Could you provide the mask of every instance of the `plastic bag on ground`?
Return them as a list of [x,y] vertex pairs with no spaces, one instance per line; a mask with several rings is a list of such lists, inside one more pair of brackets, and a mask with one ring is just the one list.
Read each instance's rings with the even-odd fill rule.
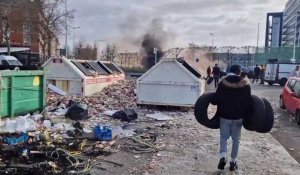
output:
[[68,106],[69,107],[65,116],[71,119],[76,121],[86,119],[90,118],[89,117],[87,107],[87,106],[74,101],[70,100]]
[[112,116],[112,118],[122,120],[120,121],[124,121],[129,122],[134,120],[138,118],[137,115],[137,113],[132,109],[126,109],[122,111],[119,111],[115,112]]
[[168,116],[169,115],[167,115],[160,113],[157,113],[153,114],[147,114],[146,117],[151,118],[156,120],[161,121],[173,120],[173,118]]

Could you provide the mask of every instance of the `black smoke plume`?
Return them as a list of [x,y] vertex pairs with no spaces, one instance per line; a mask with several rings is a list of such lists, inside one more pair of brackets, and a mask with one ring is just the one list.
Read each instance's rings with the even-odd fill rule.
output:
[[151,68],[155,63],[154,47],[158,49],[157,54],[157,63],[164,55],[163,49],[165,49],[170,41],[174,39],[174,34],[170,31],[168,31],[164,28],[162,20],[158,19],[153,19],[155,20],[152,20],[151,24],[148,28],[147,32],[146,33],[143,37],[141,44],[141,48],[142,64],[145,68]]
[[150,34],[146,34],[143,39],[141,46],[142,46],[142,65],[146,68],[151,68],[154,64],[155,66],[155,59],[154,48],[157,48],[157,62],[162,58],[164,54],[162,50],[161,43],[159,39],[155,38],[155,36]]

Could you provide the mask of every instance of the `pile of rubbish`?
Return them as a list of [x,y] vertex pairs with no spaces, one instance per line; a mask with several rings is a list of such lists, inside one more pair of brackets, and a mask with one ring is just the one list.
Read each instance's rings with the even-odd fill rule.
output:
[[124,81],[118,81],[118,82],[106,87],[100,92],[89,97],[85,97],[67,96],[60,96],[54,92],[50,92],[47,94],[48,98],[48,105],[51,106],[56,106],[57,102],[59,101],[65,104],[70,100],[77,101],[83,104],[87,104],[89,107],[89,111],[92,115],[96,115],[107,110],[116,110],[128,108],[136,108],[136,96],[134,91],[135,87],[136,84],[134,80],[128,80]]
[[[101,92],[91,97],[82,98],[74,97],[60,96],[51,92],[48,95],[48,105],[42,113],[34,113],[9,119],[0,119],[0,174],[83,174],[87,173],[94,168],[105,170],[102,166],[98,156],[108,156],[121,150],[127,151],[136,154],[156,152],[164,148],[157,142],[156,133],[148,129],[143,130],[139,129],[132,129],[125,128],[130,124],[138,119],[138,113],[133,109],[127,107],[135,107],[134,81],[123,81],[107,87]],[[157,113],[155,114],[147,114],[145,117],[149,119],[162,120],[170,120],[173,118]],[[122,164],[114,162],[109,162],[115,165],[122,166]]]

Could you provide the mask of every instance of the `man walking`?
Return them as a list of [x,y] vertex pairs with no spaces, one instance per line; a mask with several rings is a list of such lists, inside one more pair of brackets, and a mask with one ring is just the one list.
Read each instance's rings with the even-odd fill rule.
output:
[[300,67],[297,65],[294,70],[290,73],[290,77],[299,77],[300,75],[300,70],[299,72]]
[[208,80],[211,74],[211,68],[210,65],[207,69],[207,78]]
[[261,69],[259,68],[257,64],[256,63],[256,67],[254,69],[254,78],[252,82],[253,84],[255,81],[255,79],[257,84],[258,82]]
[[230,171],[234,171],[238,168],[237,161],[239,146],[240,141],[243,118],[247,117],[251,114],[252,110],[252,106],[251,89],[249,84],[249,80],[240,76],[241,72],[241,67],[238,65],[233,65],[230,69],[230,73],[225,77],[222,78],[217,90],[214,98],[211,103],[218,106],[218,113],[220,117],[220,160],[218,165],[218,169],[223,170],[226,164],[227,148],[227,141],[231,136],[232,140],[232,146],[230,166]]
[[212,72],[215,84],[215,88],[217,88],[219,83],[220,74],[221,72],[219,66],[218,68],[218,64],[215,64],[215,65]]

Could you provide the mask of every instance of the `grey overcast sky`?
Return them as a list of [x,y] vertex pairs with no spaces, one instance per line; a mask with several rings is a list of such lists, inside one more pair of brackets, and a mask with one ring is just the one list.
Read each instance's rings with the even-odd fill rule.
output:
[[[89,42],[93,42],[96,40],[104,40],[110,43],[114,42],[119,44],[126,49],[131,47],[128,45],[138,45],[141,37],[150,27],[151,23],[154,19],[159,20],[165,33],[170,35],[171,40],[168,43],[168,47],[181,46],[186,46],[190,42],[211,45],[211,37],[208,33],[215,32],[215,44],[219,46],[228,45],[240,46],[247,45],[256,45],[257,26],[260,22],[260,38],[259,45],[263,45],[265,35],[266,13],[273,12],[282,11],[287,0],[68,0],[68,8],[76,10],[73,26],[81,26],[76,30],[75,41],[80,39]],[[73,42],[73,35],[72,32],[69,38],[69,43]]]

